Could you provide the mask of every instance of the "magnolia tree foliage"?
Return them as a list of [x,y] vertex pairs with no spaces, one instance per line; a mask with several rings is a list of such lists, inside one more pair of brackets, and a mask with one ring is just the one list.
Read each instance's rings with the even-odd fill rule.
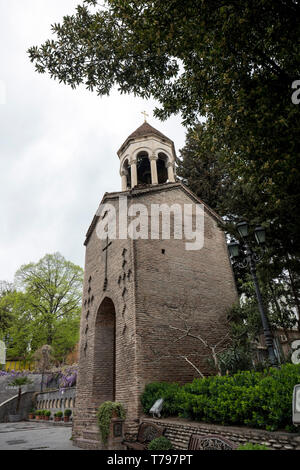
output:
[[[61,22],[52,25],[53,37],[40,46],[31,47],[28,52],[36,70],[75,88],[82,84],[102,97],[116,88],[122,93],[130,93],[146,99],[152,96],[159,104],[154,114],[162,120],[180,112],[184,124],[189,128],[187,143],[178,160],[179,174],[195,192],[222,215],[226,221],[223,228],[235,236],[235,222],[243,219],[253,226],[263,224],[267,230],[267,249],[260,278],[269,280],[265,290],[273,303],[272,312],[278,311],[278,297],[280,289],[274,281],[279,279],[283,287],[281,291],[288,287],[285,297],[289,310],[295,308],[300,315],[299,289],[300,285],[299,266],[300,149],[299,145],[300,107],[292,99],[295,81],[300,79],[299,23],[300,4],[298,0],[250,0],[236,1],[204,0],[103,0],[85,0],[77,8],[74,14],[65,16]],[[278,313],[277,318],[286,325],[288,317],[281,318]],[[239,271],[236,276],[245,278]],[[277,292],[276,302],[273,295]]]
[[54,38],[29,49],[29,55],[39,73],[49,73],[51,77],[75,88],[81,84],[101,95],[106,95],[116,86],[121,93],[132,93],[144,98],[154,97],[161,106],[155,110],[155,115],[163,119],[180,112],[185,125],[192,126],[200,119],[198,133],[201,137],[202,153],[211,154],[223,165],[225,173],[229,172],[234,185],[227,193],[230,203],[230,220],[235,221],[241,217],[259,220],[262,213],[264,223],[277,233],[279,249],[290,254],[299,254],[299,181],[299,141],[298,136],[300,121],[299,107],[292,102],[293,84],[300,77],[299,30],[300,5],[298,0],[251,0],[223,2],[219,0],[167,0],[163,2],[156,0],[107,0],[103,2],[84,0],[73,15],[66,15],[61,22],[51,25]]

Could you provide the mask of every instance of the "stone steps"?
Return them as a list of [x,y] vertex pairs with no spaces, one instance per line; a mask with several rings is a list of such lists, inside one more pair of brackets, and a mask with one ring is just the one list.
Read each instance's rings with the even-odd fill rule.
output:
[[[8,376],[1,376],[0,379],[0,404],[4,403],[5,402],[14,396],[18,394],[18,387],[11,387],[10,388],[9,383],[11,383],[13,379],[11,376],[7,375]],[[30,376],[29,374],[30,381],[31,379],[33,383],[22,387],[22,392],[29,391],[36,391],[40,390],[41,375],[39,374],[31,374]]]
[[78,447],[81,448],[89,450],[97,450],[101,449],[101,446],[100,441],[98,441],[90,439],[80,438],[78,438],[73,440],[73,444]]
[[100,442],[100,435],[99,431],[87,430],[85,431],[83,431],[83,439],[91,440]]

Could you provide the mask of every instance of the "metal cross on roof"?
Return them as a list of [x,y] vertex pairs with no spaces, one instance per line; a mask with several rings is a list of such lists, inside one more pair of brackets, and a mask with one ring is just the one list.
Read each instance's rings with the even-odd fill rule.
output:
[[147,122],[146,117],[150,117],[149,116],[146,112],[147,111],[144,111],[140,113],[144,115],[144,119],[146,123]]

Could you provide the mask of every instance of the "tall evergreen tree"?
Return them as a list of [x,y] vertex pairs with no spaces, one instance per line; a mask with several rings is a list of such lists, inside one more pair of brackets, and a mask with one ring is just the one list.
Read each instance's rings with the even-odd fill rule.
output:
[[212,149],[211,143],[207,141],[205,130],[202,126],[197,125],[189,130],[186,136],[186,143],[183,149],[180,150],[180,156],[177,161],[178,167],[177,173],[182,179],[184,183],[188,185],[193,192],[214,210],[220,209],[220,205],[226,196],[230,186],[230,180],[225,165],[223,165],[217,150]]

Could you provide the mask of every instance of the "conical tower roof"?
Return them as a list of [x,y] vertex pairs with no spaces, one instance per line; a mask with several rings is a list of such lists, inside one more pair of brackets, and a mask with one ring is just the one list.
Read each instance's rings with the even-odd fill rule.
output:
[[133,139],[151,135],[157,136],[166,141],[170,142],[174,149],[174,144],[172,140],[167,137],[148,123],[149,122],[144,122],[143,124],[136,129],[133,133],[129,135],[120,148],[117,153],[119,154],[124,148],[129,141]]

